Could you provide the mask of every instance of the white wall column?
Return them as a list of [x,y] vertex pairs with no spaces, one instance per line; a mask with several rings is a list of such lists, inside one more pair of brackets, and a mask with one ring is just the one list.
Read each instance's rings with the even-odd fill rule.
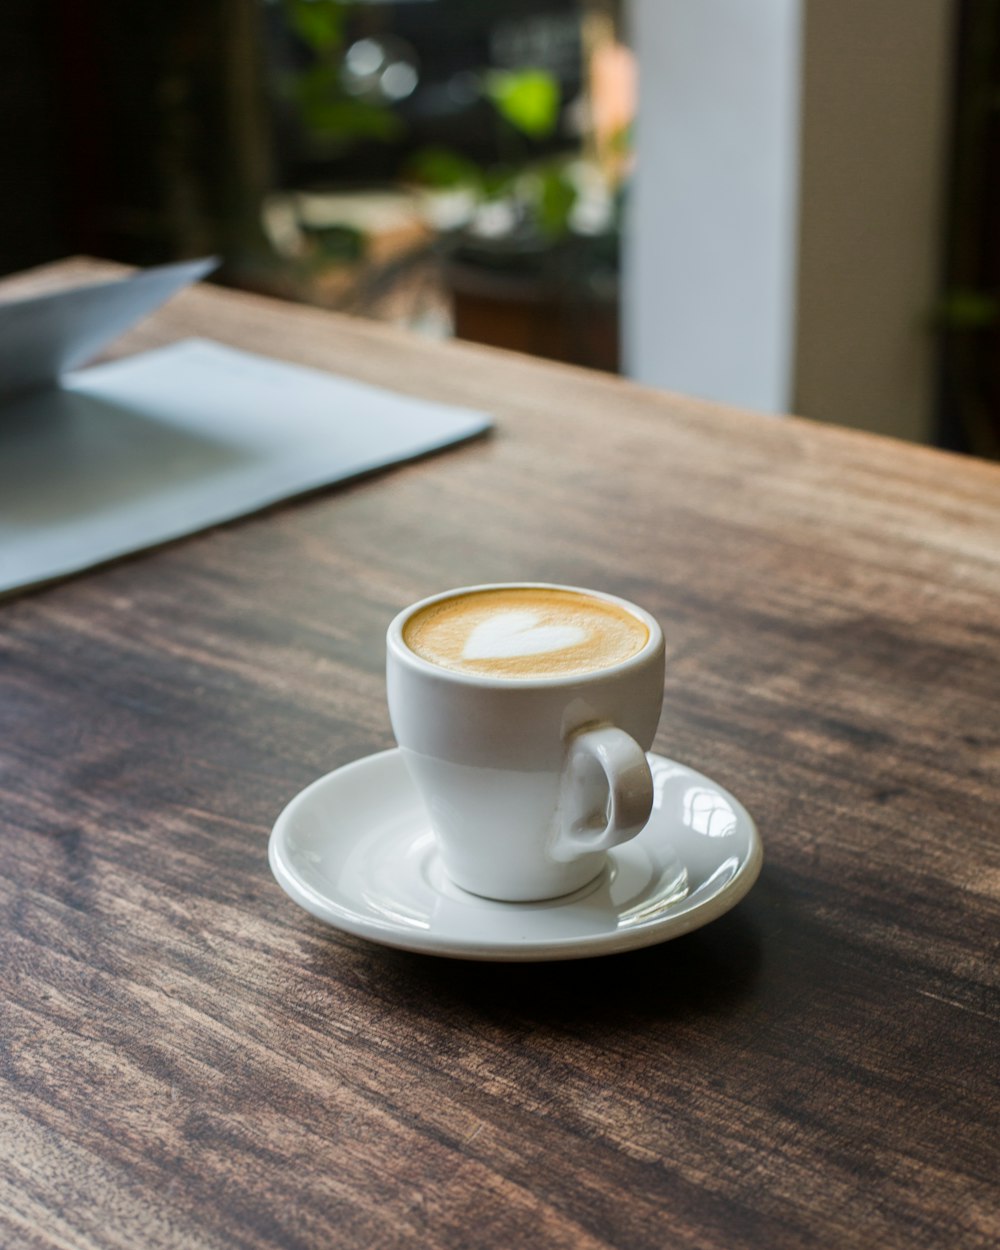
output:
[[653,385],[769,411],[786,411],[790,403],[794,316],[802,0],[631,0],[631,40],[638,56],[637,170],[626,240],[623,360],[627,373]]
[[926,439],[931,428],[935,383],[934,341],[929,328],[940,267],[955,6],[948,0],[631,0],[632,38],[639,60],[638,165],[626,241],[623,355],[627,372],[647,383],[767,411],[787,410],[913,439]]

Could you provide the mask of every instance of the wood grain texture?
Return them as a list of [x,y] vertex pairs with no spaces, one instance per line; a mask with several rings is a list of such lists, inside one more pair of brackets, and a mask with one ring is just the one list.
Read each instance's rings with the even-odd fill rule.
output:
[[[428,397],[490,409],[498,420],[492,438],[213,531],[0,605],[0,1244],[11,1249],[387,1247],[994,1247],[1000,1239],[1000,837],[1000,471],[994,466],[793,419],[778,421],[646,390],[617,379],[468,346],[427,344],[392,329],[202,287],[180,297],[118,344],[121,354],[197,334]],[[269,877],[265,842],[276,812],[311,778],[392,742],[384,701],[383,630],[399,606],[450,585],[528,578],[598,586],[643,603],[663,621],[669,650],[666,698],[656,748],[710,774],[739,795],[759,821],[767,854],[761,881],[735,912],[694,935],[632,955],[550,967],[469,965],[393,952],[327,929],[294,907]],[[37,275],[37,282],[109,271],[79,263]]]

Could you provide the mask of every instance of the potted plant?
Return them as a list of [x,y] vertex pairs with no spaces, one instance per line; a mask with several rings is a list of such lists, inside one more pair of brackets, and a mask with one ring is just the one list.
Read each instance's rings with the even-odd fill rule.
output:
[[408,173],[427,192],[428,214],[437,229],[445,283],[450,291],[457,336],[614,371],[618,363],[618,261],[625,160],[618,158],[625,148],[623,135],[610,148],[612,160],[601,160],[593,145],[584,142],[576,152],[547,152],[541,147],[555,133],[562,107],[557,81],[543,70],[483,71],[480,88],[496,115],[498,162],[484,167],[452,150],[435,147],[416,154]]

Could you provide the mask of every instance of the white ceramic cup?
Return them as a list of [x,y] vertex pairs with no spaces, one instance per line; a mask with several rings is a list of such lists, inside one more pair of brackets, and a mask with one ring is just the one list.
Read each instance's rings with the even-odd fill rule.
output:
[[[654,793],[646,752],[653,742],[663,700],[664,638],[656,620],[641,608],[614,596],[587,589],[535,583],[457,588],[415,603],[394,618],[387,633],[387,685],[390,719],[405,763],[426,804],[445,871],[455,884],[477,895],[510,902],[548,899],[576,891],[601,873],[608,849],[635,836],[648,822]],[[622,662],[582,674],[521,678],[485,676],[456,672],[422,659],[405,644],[403,630],[410,617],[432,603],[482,590],[506,589],[513,585],[564,590],[615,603],[645,623],[650,635],[640,650]]]

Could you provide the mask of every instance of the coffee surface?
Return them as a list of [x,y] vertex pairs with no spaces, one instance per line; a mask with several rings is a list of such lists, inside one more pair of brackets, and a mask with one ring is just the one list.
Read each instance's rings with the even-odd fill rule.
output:
[[411,651],[428,662],[459,672],[496,677],[525,678],[583,674],[615,665],[642,650],[649,638],[649,628],[637,616],[613,603],[581,593],[558,589],[514,587],[470,592],[433,603],[414,614],[403,627],[403,639]]

